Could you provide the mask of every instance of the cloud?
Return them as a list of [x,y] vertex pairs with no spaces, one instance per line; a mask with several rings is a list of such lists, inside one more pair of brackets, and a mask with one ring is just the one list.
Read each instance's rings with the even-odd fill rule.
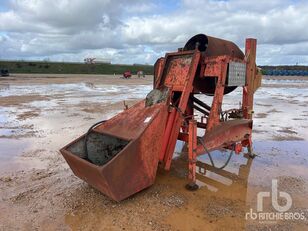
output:
[[114,62],[121,63],[154,63],[156,59],[168,51],[173,51],[182,46],[194,34],[203,33],[233,41],[243,48],[245,37],[254,37],[258,39],[258,63],[263,64],[291,64],[298,62],[308,65],[308,31],[305,27],[308,23],[308,5],[307,1],[277,0],[260,0],[256,1],[236,0],[225,1],[213,0],[184,0],[177,4],[172,1],[168,2],[133,0],[128,1],[120,0],[97,0],[93,1],[79,0],[70,1],[66,0],[9,0],[8,10],[0,13],[0,49],[3,53],[0,58],[32,58],[41,59],[48,57],[52,60],[68,60],[81,61],[86,56],[97,56],[110,59]]

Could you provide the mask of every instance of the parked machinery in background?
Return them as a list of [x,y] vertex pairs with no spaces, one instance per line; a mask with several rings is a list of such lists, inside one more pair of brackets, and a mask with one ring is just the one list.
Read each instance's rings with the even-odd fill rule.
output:
[[140,69],[137,73],[138,78],[142,78],[141,77],[145,78],[145,73],[141,70]]
[[8,69],[0,69],[0,75],[4,77],[7,76],[9,76],[10,75]]
[[123,78],[127,79],[132,77],[132,74],[130,70],[128,70],[123,73]]

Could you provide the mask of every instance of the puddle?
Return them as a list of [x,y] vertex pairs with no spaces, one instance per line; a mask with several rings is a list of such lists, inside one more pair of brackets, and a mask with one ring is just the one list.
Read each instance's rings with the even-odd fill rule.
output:
[[[63,146],[84,133],[94,123],[100,120],[109,119],[120,111],[117,107],[110,107],[110,103],[120,102],[123,99],[131,98],[132,99],[144,98],[151,86],[149,85],[126,86],[106,85],[91,85],[82,83],[80,84],[21,85],[11,85],[5,88],[1,88],[0,97],[19,96],[38,94],[46,95],[55,97],[44,100],[32,100],[16,105],[8,105],[0,108],[0,142],[1,152],[0,157],[2,161],[0,165],[0,174],[10,170],[5,166],[11,166],[11,169],[17,170],[24,169],[22,165],[16,163],[24,160],[23,153],[27,151],[30,152],[40,148],[40,145],[46,149],[56,152]],[[94,105],[91,114],[81,107],[81,102],[86,107]],[[33,160],[33,167],[37,166]]]
[[[272,179],[277,179],[279,190],[289,193],[294,201],[290,211],[297,211],[308,206],[308,201],[304,200],[308,193],[308,184],[307,153],[308,141],[254,141],[254,150],[258,156],[253,159],[242,155],[234,155],[226,168],[222,170],[212,168],[206,156],[199,158],[206,163],[197,162],[197,182],[200,187],[197,191],[192,192],[185,189],[187,168],[186,159],[179,156],[173,160],[170,172],[159,169],[154,186],[120,203],[107,202],[101,201],[104,196],[87,190],[87,195],[97,199],[93,200],[81,199],[80,205],[65,217],[66,224],[73,230],[83,224],[92,224],[92,228],[102,226],[112,229],[116,227],[124,227],[129,230],[133,228],[130,224],[140,224],[143,230],[156,228],[176,230],[204,230],[204,226],[208,230],[263,230],[269,227],[273,230],[281,230],[277,227],[289,227],[289,222],[280,222],[268,224],[255,223],[244,218],[250,208],[256,209],[257,194],[261,191],[271,191]],[[221,156],[217,151],[213,156],[219,165],[225,161],[225,155]],[[302,231],[306,223],[293,222],[290,229],[297,227]],[[271,212],[270,202],[266,201],[264,205],[265,211]],[[138,207],[132,206],[138,202]],[[144,210],[148,215],[144,217]],[[182,146],[178,143],[178,149]],[[207,169],[205,174],[203,168]],[[135,220],[131,223],[127,221]]]
[[[306,223],[278,223],[273,225],[255,224],[244,217],[250,208],[256,209],[257,194],[262,191],[271,192],[272,179],[277,179],[279,190],[289,193],[293,201],[291,211],[308,209],[308,187],[307,152],[308,148],[307,109],[304,105],[307,100],[308,92],[302,85],[308,84],[300,81],[287,82],[275,81],[263,81],[264,86],[257,91],[255,101],[255,112],[265,114],[254,119],[253,147],[258,156],[252,160],[241,155],[233,155],[229,165],[222,170],[213,169],[206,154],[198,158],[197,175],[199,190],[192,192],[186,190],[184,186],[187,182],[187,161],[181,154],[185,144],[180,141],[176,143],[175,158],[172,163],[170,172],[159,169],[153,186],[120,203],[115,203],[76,177],[72,176],[71,171],[58,152],[60,148],[84,133],[95,122],[110,118],[124,108],[121,101],[129,99],[142,99],[150,90],[153,84],[135,85],[94,84],[86,82],[75,84],[49,84],[0,86],[0,98],[8,99],[17,96],[25,99],[18,103],[4,104],[0,109],[0,134],[11,138],[0,138],[0,175],[5,173],[5,181],[0,181],[1,196],[8,198],[17,198],[17,202],[10,200],[0,204],[0,208],[6,208],[5,213],[0,213],[0,219],[5,220],[4,228],[17,226],[23,229],[34,229],[48,226],[56,228],[87,229],[132,230],[132,229],[149,230],[263,230],[269,227],[273,230],[304,230]],[[241,88],[224,97],[225,109],[238,106],[240,99],[237,93]],[[223,165],[228,157],[228,153],[213,152],[213,158],[217,166]],[[305,139],[301,141],[272,141],[277,136],[285,139],[297,137]],[[265,211],[271,211],[270,201],[265,201]],[[26,97],[25,96],[41,95],[46,97]],[[210,102],[210,97],[205,97],[205,102]],[[273,86],[279,84],[279,90]],[[34,131],[30,135],[26,131]],[[18,171],[26,170],[23,174]],[[36,172],[36,169],[45,170]]]
[[[3,138],[1,138],[0,141],[0,148],[1,146],[0,153],[1,163],[2,165],[5,160],[9,160],[13,158],[17,155],[19,155],[23,153],[30,145],[32,141],[28,140],[22,140],[24,141],[19,140]],[[9,143],[12,145],[7,145]]]
[[11,85],[8,87],[2,87],[0,91],[0,97],[14,96],[31,95],[43,95],[47,96],[58,95],[64,95],[70,97],[76,96],[80,97],[85,94],[88,96],[101,95],[106,95],[123,93],[124,96],[129,97],[135,97],[140,98],[140,95],[144,96],[146,94],[151,90],[152,86],[150,85],[127,85],[93,84],[90,86],[86,83],[77,83],[79,84],[71,83],[66,83],[64,84],[49,84],[27,85]]
[[17,156],[21,155],[31,148],[32,144],[33,144],[33,140],[29,139],[25,139],[21,140],[15,139],[0,138],[0,175],[4,174],[6,172],[11,171],[21,165],[20,163],[18,164],[19,160],[18,160]]
[[19,133],[23,131],[23,129],[14,129],[16,128],[12,129],[4,128],[0,128],[0,137],[12,136],[17,133]]
[[[269,181],[273,176],[277,177],[285,175],[288,170],[291,171],[294,176],[303,177],[308,183],[308,169],[303,172],[303,171],[308,164],[307,150],[308,146],[308,141],[254,141],[253,144],[254,152],[257,156],[253,160],[253,174],[261,171],[271,171],[264,174],[255,174],[257,177],[253,179],[254,184],[259,184],[264,186],[264,182],[271,182]],[[246,165],[247,163],[247,158],[243,158],[243,156],[234,154],[231,158],[229,165],[223,170],[238,175],[240,171],[239,166]],[[212,156],[216,166],[221,166],[225,163],[227,159],[229,154],[219,152],[219,151],[212,152]],[[198,156],[198,160],[206,164],[207,166],[212,164],[211,163],[207,155],[203,155],[199,157]]]
[[[176,230],[202,230],[205,226],[209,230],[261,230],[270,227],[275,231],[279,227],[289,227],[289,221],[281,221],[263,224],[245,219],[245,215],[251,207],[256,212],[257,198],[257,194],[262,191],[271,191],[272,179],[278,179],[278,189],[289,193],[293,199],[293,203],[290,211],[305,211],[308,206],[308,201],[304,199],[308,197],[308,184],[307,153],[308,141],[254,141],[254,151],[258,156],[253,159],[242,155],[234,155],[231,159],[230,164],[223,170],[212,168],[209,160],[206,155],[199,158],[203,163],[197,162],[197,183],[200,187],[198,191],[194,192],[186,192],[183,187],[186,181],[185,177],[178,176],[168,180],[166,174],[158,175],[158,182],[164,182],[169,185],[168,190],[177,192],[183,194],[187,197],[187,203],[181,208],[177,209],[166,218],[164,222]],[[221,155],[217,152],[213,155],[218,165],[223,164],[226,159],[224,155]],[[301,221],[293,221],[291,227],[301,227],[297,230],[303,230],[307,223]],[[173,161],[173,171],[176,171],[177,167],[183,165],[181,157]],[[271,213],[272,209],[270,201],[264,201],[264,211]],[[203,169],[207,169],[206,173]]]
[[[64,111],[57,111],[49,112],[44,112],[37,117],[31,118],[25,121],[19,122],[15,120],[10,120],[6,123],[15,128],[0,128],[0,161],[1,159],[0,168],[0,174],[2,174],[8,170],[23,170],[22,165],[20,164],[16,164],[18,161],[23,162],[19,158],[23,156],[24,153],[35,152],[35,150],[43,148],[49,151],[57,152],[62,147],[86,132],[89,127],[94,123],[98,121],[110,118],[119,112],[119,110],[105,110],[106,114],[102,115],[93,114],[93,118],[85,120],[87,113],[83,113],[73,114],[73,116],[68,116],[74,112],[69,110],[62,112]],[[25,124],[31,124],[31,126],[27,128]],[[35,160],[32,167],[36,167]],[[26,165],[31,167],[31,162]]]
[[[258,131],[253,134],[253,138],[259,140],[270,140],[274,139],[279,140],[301,140],[299,139],[307,140],[308,134],[307,124],[308,118],[306,113],[308,94],[308,78],[305,82],[305,88],[301,82],[291,81],[298,85],[292,87],[284,86],[276,89],[275,85],[269,87],[266,86],[267,80],[264,80],[265,84],[255,93],[254,106],[254,130]],[[236,90],[224,96],[223,105],[223,110],[227,110],[233,108],[239,108],[239,103],[241,100],[241,88],[237,88]],[[202,95],[197,97],[210,105],[212,100],[212,97]],[[286,126],[295,130],[294,134],[288,134],[281,131],[286,130]],[[285,80],[278,80],[280,81],[273,80],[272,83],[282,82]],[[297,86],[301,86],[301,88],[295,87]]]
[[0,92],[4,91],[9,90],[10,86],[9,84],[0,84]]

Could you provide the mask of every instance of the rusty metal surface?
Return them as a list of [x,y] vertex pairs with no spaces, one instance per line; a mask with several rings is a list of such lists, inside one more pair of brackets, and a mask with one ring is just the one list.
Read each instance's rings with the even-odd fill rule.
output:
[[98,166],[88,161],[77,156],[69,151],[69,147],[84,137],[79,138],[67,146],[60,150],[62,154],[73,171],[75,175],[87,182],[94,187],[116,201],[120,201],[153,184],[155,179],[159,153],[162,143],[162,138],[161,134],[164,132],[167,115],[167,107],[164,103],[158,104],[145,108],[143,101],[131,108],[121,113],[95,129],[96,132],[103,133],[116,136],[129,141],[125,148],[106,164],[102,166]]
[[197,145],[197,124],[195,120],[190,120],[189,123],[189,144],[192,144],[188,146],[188,157],[189,161],[188,166],[188,178],[190,182],[190,183],[194,183],[196,180],[196,173],[195,175],[196,169],[196,164],[197,158],[196,160],[197,155],[196,151]]
[[[213,95],[215,91],[216,87],[216,78],[204,78],[207,76],[218,77],[217,69],[219,72],[219,67],[215,66],[218,62],[214,62],[210,63],[206,60],[209,58],[215,59],[216,57],[227,56],[232,59],[239,60],[244,60],[244,55],[237,45],[232,42],[225,40],[205,35],[206,34],[198,34],[189,39],[185,45],[183,50],[194,50],[197,46],[199,50],[203,53],[204,61],[201,65],[200,70],[206,69],[204,73],[198,73],[195,79],[194,84],[195,91],[198,92],[204,93],[209,95]],[[226,87],[223,94],[227,94],[231,92],[237,88],[235,87]],[[206,65],[206,68],[201,67]]]
[[160,72],[160,76],[158,76],[159,82],[159,84],[157,84],[156,88],[167,87],[171,88],[172,89],[177,89],[181,91],[182,91],[191,68],[194,54],[194,51],[188,51],[184,52],[181,52],[167,53],[164,59],[163,60],[162,69]]
[[[195,184],[196,156],[215,149],[226,148],[234,150],[238,154],[244,146],[251,150],[252,144],[251,134],[252,130],[251,112],[253,107],[253,94],[260,84],[261,78],[255,65],[256,53],[256,40],[252,39],[246,40],[246,57],[234,43],[202,34],[198,34],[190,39],[182,50],[172,53],[167,53],[165,57],[158,59],[154,67],[154,88],[145,100],[141,101],[130,108],[120,113],[99,126],[95,127],[90,135],[89,142],[93,142],[89,147],[89,153],[83,153],[84,135],[60,150],[62,154],[76,175],[116,201],[120,201],[153,184],[159,160],[165,169],[169,171],[177,140],[181,140],[187,143],[189,148],[187,169],[190,183]],[[241,112],[241,116],[233,117],[222,109],[224,95],[234,90],[239,85],[243,85],[243,91],[242,108],[230,110]],[[213,96],[211,107],[193,96],[201,93]],[[236,62],[241,67],[245,67],[246,80],[243,84],[244,73],[231,68],[232,62]],[[204,136],[197,138],[197,128],[203,128]],[[194,110],[198,110],[202,115],[199,121],[194,116]],[[235,87],[227,86],[228,76]]]
[[220,63],[219,64],[220,68],[220,73],[217,80],[215,92],[212,103],[207,125],[207,132],[210,131],[216,126],[220,123],[220,116],[222,103],[224,94],[225,86],[226,79],[227,77],[228,59],[224,58],[224,56],[216,62]]
[[255,79],[257,79],[256,83],[258,83],[258,78],[261,78],[257,75],[256,58],[256,49],[257,41],[254,39],[246,39],[246,43],[245,50],[247,62],[246,69],[246,85],[243,90],[243,97],[242,101],[243,101],[242,107],[244,118],[249,119],[253,118],[252,117],[253,107],[253,97],[255,90],[255,85],[254,87]]
[[[206,132],[203,138],[206,146],[208,150],[213,150],[228,146],[229,144],[238,142],[244,140],[246,136],[251,134],[252,132],[252,120],[232,120],[225,122],[221,123],[209,132]],[[202,145],[198,145],[197,151],[198,155],[201,155],[205,153],[205,151]]]
[[170,58],[166,57],[167,61],[165,68],[168,70],[163,77],[164,79],[164,85],[170,88],[175,89],[178,91],[183,91],[187,78],[186,77],[188,74],[192,62],[193,54],[185,54],[187,55],[171,56]]
[[[183,116],[181,114],[186,110],[190,95],[193,91],[193,81],[196,74],[197,69],[200,59],[200,52],[195,50],[192,54],[192,58],[189,70],[185,76],[176,77],[175,81],[176,81],[175,85],[178,86],[178,80],[180,77],[186,81],[184,82],[180,81],[183,85],[182,92],[179,94],[175,92],[171,93],[174,96],[179,96],[174,98],[174,100],[177,101],[176,98],[178,98],[178,104],[175,102],[171,102],[178,109],[174,111],[168,116],[172,117],[172,121],[168,119],[168,123],[172,123],[170,133],[164,133],[164,144],[162,150],[165,154],[164,155],[164,168],[169,171],[171,162],[178,135],[180,131],[181,126],[184,120]],[[171,59],[175,56],[179,58],[180,61],[182,56],[183,61],[178,63],[186,63],[187,57],[188,52],[180,52],[172,55],[167,55],[165,59],[165,63],[168,63],[168,59]],[[176,74],[178,70],[181,75],[181,66],[177,66],[177,69],[173,70]],[[178,91],[178,88],[174,89],[172,85],[172,91]],[[163,74],[169,69],[165,68]],[[166,80],[163,77],[162,80]]]
[[158,87],[160,83],[160,79],[163,68],[164,60],[164,58],[160,58],[155,62],[154,67],[154,74],[153,89],[158,88]]
[[227,55],[231,57],[237,58],[240,59],[244,59],[244,55],[237,45],[230,41],[225,40],[205,35],[206,34],[197,34],[188,40],[184,47],[184,50],[193,50],[196,48],[196,44],[199,43],[198,47],[199,51],[204,52],[205,57],[213,57]]
[[95,131],[104,133],[119,137],[125,139],[130,140],[135,139],[140,136],[140,135],[157,115],[162,109],[162,107],[166,107],[165,103],[159,104],[154,105],[150,107],[145,107],[145,100],[142,100],[127,110],[124,111],[113,117],[107,121],[103,124],[99,126],[94,129]]
[[262,79],[262,72],[260,68],[256,68],[256,74],[253,80],[253,92],[254,94],[256,90],[260,87],[261,87]]

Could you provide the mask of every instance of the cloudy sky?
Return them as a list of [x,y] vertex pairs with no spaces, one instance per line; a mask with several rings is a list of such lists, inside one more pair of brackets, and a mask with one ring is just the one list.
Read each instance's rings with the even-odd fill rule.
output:
[[243,49],[245,37],[254,37],[258,39],[257,61],[259,65],[282,64],[301,64],[308,65],[308,0],[191,0],[173,1],[161,0],[157,1],[143,0],[6,0],[0,0],[0,59],[36,59],[41,60],[47,58],[56,61],[81,61],[86,57],[96,57],[109,59],[114,63],[154,63],[157,58],[164,55],[168,51],[173,51],[184,45],[187,40],[195,34],[202,33],[233,41]]

